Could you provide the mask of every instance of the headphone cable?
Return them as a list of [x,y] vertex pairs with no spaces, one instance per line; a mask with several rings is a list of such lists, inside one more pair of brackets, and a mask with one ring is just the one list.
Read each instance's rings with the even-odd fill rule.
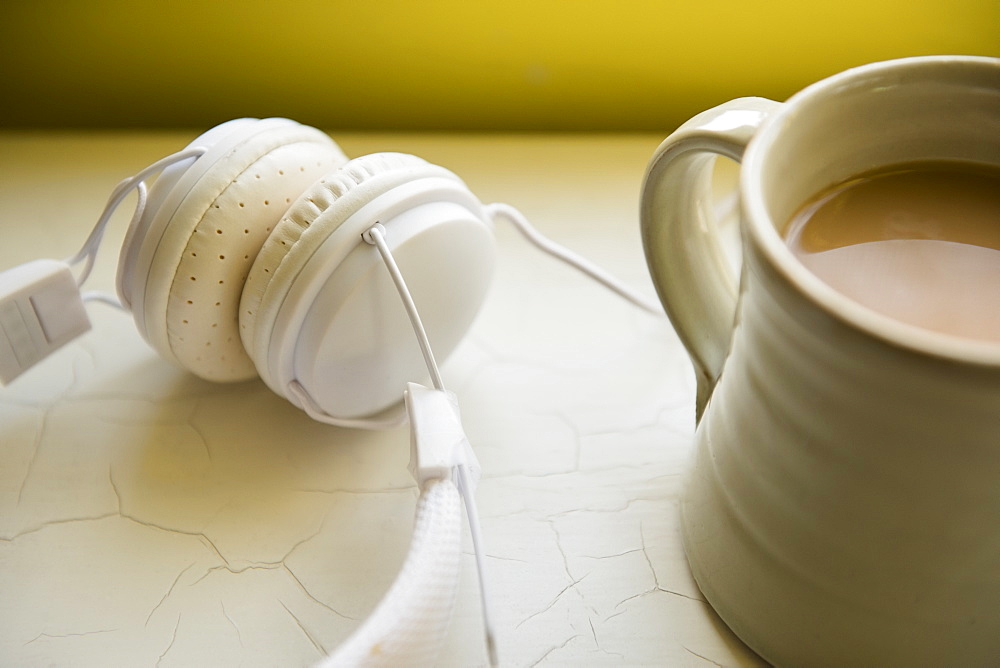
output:
[[[66,259],[65,263],[71,266],[85,260],[85,264],[77,280],[77,285],[82,286],[91,273],[99,247],[109,221],[124,199],[132,190],[136,190],[138,196],[137,203],[130,222],[130,227],[136,224],[143,214],[147,201],[147,188],[145,183],[151,176],[176,163],[201,156],[208,150],[203,147],[191,147],[165,157],[148,166],[136,174],[121,181],[114,188],[97,222],[79,251],[73,256]],[[107,302],[120,308],[121,304],[116,299],[107,297],[99,293],[86,293],[85,298],[90,295],[89,299]]]
[[[491,667],[498,665],[496,634],[492,619],[485,567],[485,554],[479,517],[474,497],[474,484],[467,463],[459,462],[454,467],[457,478],[457,486],[466,508],[466,514],[474,549],[484,626],[486,646]],[[400,270],[385,239],[385,227],[377,223],[361,235],[364,241],[376,247],[400,296],[416,337],[435,390],[445,392],[446,389],[420,316]]]
[[638,293],[600,267],[574,252],[542,235],[528,220],[526,216],[513,206],[503,203],[493,203],[485,206],[486,213],[493,219],[501,218],[509,222],[529,242],[547,254],[574,268],[590,278],[596,281],[641,309],[656,315],[664,315],[663,309],[658,302],[653,301]]

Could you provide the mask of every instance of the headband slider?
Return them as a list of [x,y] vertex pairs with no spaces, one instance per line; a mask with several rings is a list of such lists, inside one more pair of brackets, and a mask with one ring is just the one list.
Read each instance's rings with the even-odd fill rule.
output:
[[90,329],[90,324],[76,280],[66,263],[50,259],[39,259],[0,273],[0,383],[8,384],[26,370],[64,345]]

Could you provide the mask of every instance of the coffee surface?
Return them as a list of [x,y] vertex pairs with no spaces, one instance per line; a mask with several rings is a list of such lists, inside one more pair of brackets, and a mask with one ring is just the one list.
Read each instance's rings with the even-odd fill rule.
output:
[[962,163],[930,162],[898,165],[859,176],[819,194],[803,206],[788,223],[783,234],[790,249],[806,267],[833,288],[865,306],[907,323],[935,331],[969,338],[1000,341],[1000,168]]

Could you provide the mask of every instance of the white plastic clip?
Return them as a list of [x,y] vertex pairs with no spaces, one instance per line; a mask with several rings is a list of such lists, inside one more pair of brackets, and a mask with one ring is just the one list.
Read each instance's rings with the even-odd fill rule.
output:
[[457,399],[453,392],[434,389],[410,382],[404,395],[411,429],[411,455],[409,470],[421,488],[430,480],[451,480],[457,465],[465,464],[471,475],[473,488],[477,485],[481,474],[481,468],[462,427]]
[[73,339],[90,329],[90,324],[76,280],[66,263],[49,259],[40,259],[21,265],[0,273],[0,383],[7,384],[33,365]]

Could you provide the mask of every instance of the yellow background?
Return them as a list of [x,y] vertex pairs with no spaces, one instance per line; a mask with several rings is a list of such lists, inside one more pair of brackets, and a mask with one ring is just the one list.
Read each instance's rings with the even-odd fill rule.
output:
[[3,3],[0,13],[0,72],[6,89],[0,102],[0,127],[206,127],[231,117],[281,115],[329,129],[440,130],[668,130],[696,111],[736,96],[754,94],[783,99],[810,82],[856,64],[903,56],[936,53],[1000,54],[1000,0],[846,0],[840,3],[805,0],[592,1],[516,0],[489,2],[447,0],[438,2],[259,0],[236,2],[117,0],[27,0]]

